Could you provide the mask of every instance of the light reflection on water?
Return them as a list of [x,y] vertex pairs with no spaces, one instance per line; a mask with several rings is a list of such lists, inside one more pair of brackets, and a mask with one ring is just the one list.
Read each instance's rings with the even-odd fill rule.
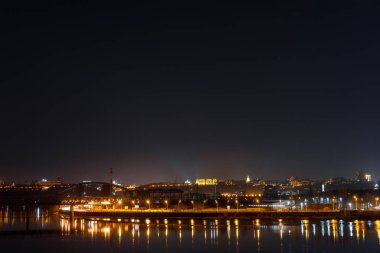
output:
[[[180,219],[117,219],[113,221],[109,219],[96,219],[92,220],[78,219],[71,221],[49,211],[41,209],[35,209],[30,212],[30,231],[52,231],[47,236],[33,237],[36,242],[34,246],[43,253],[47,245],[55,243],[63,248],[55,253],[68,252],[63,250],[68,245],[78,243],[79,238],[82,247],[93,252],[120,252],[130,251],[135,252],[155,252],[159,251],[172,252],[189,252],[193,251],[202,252],[264,252],[268,251],[289,252],[320,252],[324,251],[345,252],[368,252],[380,250],[380,220],[370,221],[355,220],[351,221],[335,220],[326,220],[322,221],[310,220],[293,221],[281,220],[276,221],[252,220],[240,220],[236,219],[226,220]],[[25,231],[26,214],[24,210],[7,210],[3,209],[0,215],[0,232],[7,235],[0,237],[0,244],[15,247],[25,247],[18,242],[26,238],[6,232],[13,231]],[[71,249],[72,252],[82,252],[78,250]]]

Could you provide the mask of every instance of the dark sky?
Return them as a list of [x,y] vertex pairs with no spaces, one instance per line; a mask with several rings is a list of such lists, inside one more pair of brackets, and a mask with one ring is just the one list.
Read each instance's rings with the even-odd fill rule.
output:
[[232,178],[238,179],[246,177],[287,178],[291,176],[320,178],[340,175],[350,177],[359,169],[367,169],[377,178],[380,171],[380,7],[377,1],[304,1],[300,2],[276,1],[250,1],[255,4],[212,3],[183,1],[149,4],[142,1],[124,1],[120,3],[89,1],[15,2],[1,7],[0,54],[0,178],[20,182],[45,177],[52,179],[61,176],[71,183],[86,179],[107,180],[109,166],[114,168],[115,176],[125,183],[141,183],[155,181],[179,181],[201,177]]

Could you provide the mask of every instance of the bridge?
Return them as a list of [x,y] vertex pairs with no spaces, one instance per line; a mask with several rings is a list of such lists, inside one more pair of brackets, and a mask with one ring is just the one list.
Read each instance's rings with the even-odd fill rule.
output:
[[4,187],[0,188],[0,205],[5,206],[22,206],[45,205],[54,205],[77,204],[84,204],[95,201],[103,201],[106,199],[111,202],[116,201],[117,198],[124,198],[132,196],[133,192],[125,187],[119,185],[102,182],[83,182],[81,183],[62,186],[55,186],[45,189],[36,186],[10,187]]

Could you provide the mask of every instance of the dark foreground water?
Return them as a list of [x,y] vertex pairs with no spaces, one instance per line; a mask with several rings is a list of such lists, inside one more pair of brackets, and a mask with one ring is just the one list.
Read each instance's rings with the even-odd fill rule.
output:
[[25,211],[2,208],[0,220],[0,248],[2,252],[50,252],[57,253],[98,252],[285,252],[380,252],[380,221],[342,221],[336,220],[314,221],[310,220],[294,221],[228,220],[178,220],[150,219],[124,221],[90,220],[77,219],[72,225],[69,220],[60,218],[56,213],[42,209],[35,209],[31,214],[28,232],[25,220]]

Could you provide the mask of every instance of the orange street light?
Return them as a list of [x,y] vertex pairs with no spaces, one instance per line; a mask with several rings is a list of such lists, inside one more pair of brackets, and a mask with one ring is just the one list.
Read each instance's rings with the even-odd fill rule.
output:
[[357,211],[358,207],[357,202],[358,198],[354,195],[353,197],[355,201],[355,208]]
[[178,209],[180,209],[180,203],[183,201],[179,200],[178,203]]
[[146,202],[148,205],[148,209],[150,209],[150,200],[146,200]]
[[308,209],[307,204],[308,200],[305,198],[305,208],[307,212],[308,210],[307,207]]

